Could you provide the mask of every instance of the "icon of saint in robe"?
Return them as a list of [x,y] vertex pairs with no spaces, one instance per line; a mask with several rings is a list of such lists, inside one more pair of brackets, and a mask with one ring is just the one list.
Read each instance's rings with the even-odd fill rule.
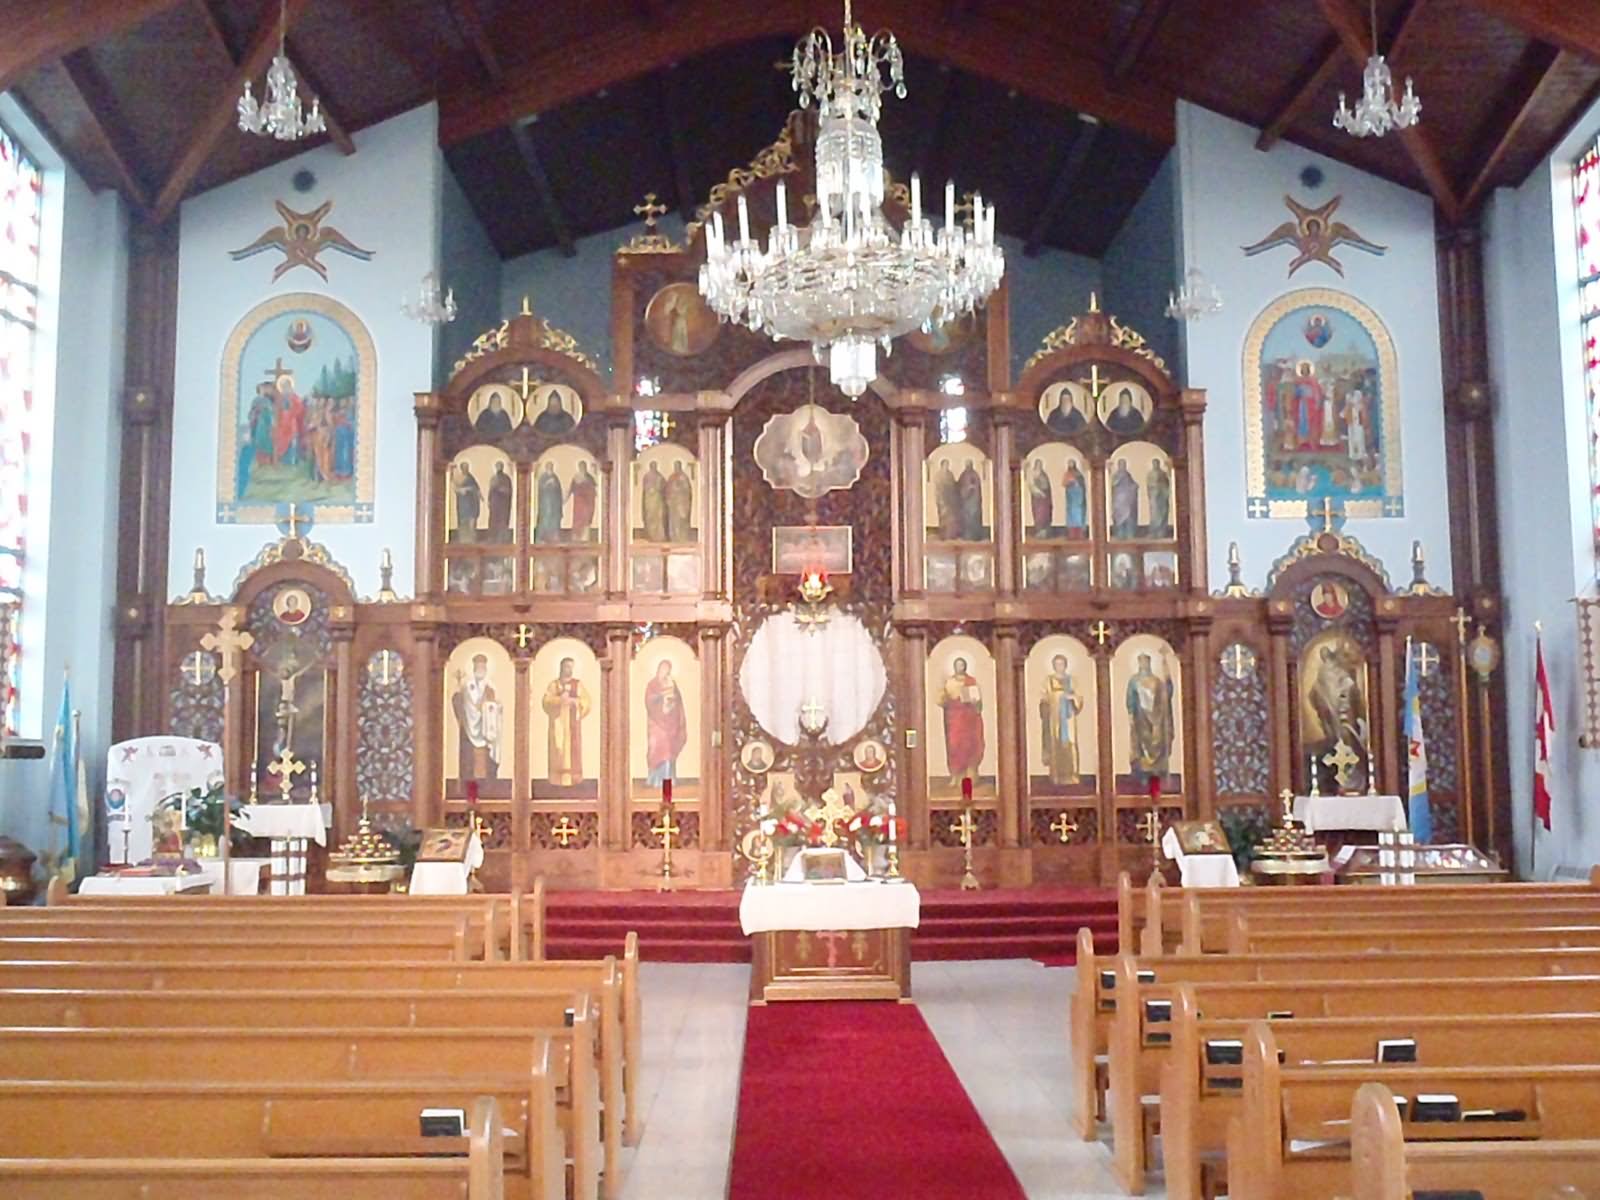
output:
[[1146,479],[1146,487],[1149,498],[1150,514],[1148,536],[1155,538],[1169,538],[1173,536],[1171,514],[1172,476],[1158,457],[1152,460]]
[[970,777],[976,781],[985,748],[985,736],[982,718],[982,696],[978,680],[968,672],[966,659],[958,657],[953,660],[951,673],[942,686],[938,702],[943,711],[947,768],[947,774],[952,785],[958,784],[961,779]]
[[933,485],[935,504],[936,520],[939,536],[943,540],[960,540],[962,533],[963,521],[959,486],[948,459],[940,463],[936,471]]
[[1053,513],[1053,493],[1048,473],[1042,459],[1036,459],[1028,476],[1028,492],[1032,523],[1032,535],[1035,539],[1042,540],[1050,537]]
[[675,543],[686,543],[695,541],[692,519],[694,498],[692,482],[681,461],[675,463],[672,474],[665,480],[664,493],[666,513],[666,540]]
[[958,481],[962,519],[962,539],[969,541],[986,541],[987,534],[983,521],[983,490],[981,477],[974,463],[969,460]]
[[1153,671],[1151,654],[1142,653],[1137,656],[1137,670],[1129,679],[1124,696],[1130,723],[1130,773],[1143,778],[1164,777],[1169,773],[1169,762],[1174,736],[1173,683]]
[[665,542],[667,538],[667,514],[665,480],[656,461],[651,461],[646,469],[640,485],[643,539],[649,542]]
[[1361,683],[1364,666],[1360,650],[1353,641],[1342,640],[1319,647],[1308,698],[1323,732],[1315,752],[1319,760],[1335,750],[1342,741],[1358,759],[1350,768],[1346,786],[1358,788],[1365,785],[1365,761],[1367,754],[1367,706]]
[[491,392],[488,400],[484,407],[480,409],[473,423],[475,432],[484,437],[495,437],[509,434],[512,428],[511,415],[506,411],[499,389]]
[[540,703],[548,719],[548,781],[556,786],[570,787],[584,780],[582,733],[582,721],[591,710],[591,699],[584,685],[575,675],[575,661],[569,657],[560,660],[557,677],[548,684]]
[[1132,539],[1138,537],[1138,484],[1130,472],[1126,459],[1118,459],[1111,483],[1112,503],[1111,536],[1116,539]]
[[483,504],[482,490],[468,463],[463,461],[457,464],[451,480],[451,486],[454,499],[456,520],[450,540],[460,543],[472,543],[478,540],[477,524]]
[[1047,427],[1050,431],[1059,435],[1069,436],[1081,432],[1086,426],[1087,422],[1084,415],[1077,406],[1071,392],[1064,388],[1060,393],[1056,407],[1052,409],[1045,421]]
[[546,405],[532,425],[536,433],[548,436],[564,436],[572,431],[576,423],[573,414],[567,411],[563,404],[560,389],[552,387],[546,393]]
[[1052,783],[1065,785],[1079,782],[1076,719],[1083,707],[1083,700],[1075,695],[1067,656],[1058,654],[1052,657],[1050,675],[1046,677],[1039,705],[1041,720],[1041,743],[1048,776]]
[[586,542],[591,540],[599,485],[586,460],[579,460],[574,478],[569,486],[567,495],[571,502],[571,540],[575,542]]
[[513,539],[512,517],[514,486],[505,464],[502,460],[495,463],[495,472],[488,489],[488,511],[487,542],[508,543]]
[[1139,433],[1145,426],[1146,418],[1141,408],[1135,403],[1133,390],[1128,387],[1121,387],[1118,393],[1115,407],[1106,417],[1104,423],[1107,429],[1116,434],[1126,435]]
[[541,468],[536,483],[536,513],[533,539],[536,544],[554,544],[560,540],[564,494],[563,489],[552,462],[546,461]]
[[1066,534],[1068,538],[1083,538],[1088,536],[1087,495],[1087,482],[1076,461],[1069,461],[1063,480]]
[[681,692],[672,674],[672,662],[663,660],[645,689],[647,785],[658,788],[666,779],[676,779],[676,760],[687,744],[687,720]]
[[472,657],[470,679],[458,668],[455,673],[456,689],[452,697],[452,705],[458,728],[458,777],[463,783],[469,780],[493,780],[499,777],[502,707],[488,678],[488,660],[486,655],[478,654]]

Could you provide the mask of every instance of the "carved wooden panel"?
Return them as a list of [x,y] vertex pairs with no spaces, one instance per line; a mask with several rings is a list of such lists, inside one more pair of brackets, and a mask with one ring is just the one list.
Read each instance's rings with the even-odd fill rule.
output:
[[1270,742],[1266,734],[1271,725],[1267,685],[1262,663],[1254,649],[1239,641],[1224,647],[1213,666],[1211,700],[1213,785],[1215,796],[1236,795],[1266,796],[1270,788]]
[[361,673],[357,697],[359,723],[356,753],[356,781],[359,798],[371,805],[410,805],[414,783],[413,763],[415,736],[412,679],[403,656],[386,648],[370,655]]

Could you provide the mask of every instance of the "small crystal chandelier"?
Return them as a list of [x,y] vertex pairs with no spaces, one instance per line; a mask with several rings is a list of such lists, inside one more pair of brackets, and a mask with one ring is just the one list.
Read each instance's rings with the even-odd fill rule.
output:
[[1420,101],[1415,94],[1411,77],[1406,79],[1405,92],[1398,105],[1394,100],[1392,75],[1384,57],[1377,53],[1377,30],[1374,0],[1370,4],[1373,53],[1368,59],[1363,72],[1363,93],[1353,110],[1347,107],[1345,93],[1340,93],[1338,110],[1333,118],[1333,126],[1359,138],[1370,136],[1382,137],[1392,129],[1404,130],[1416,124],[1420,115]]
[[954,184],[946,183],[944,227],[923,218],[920,177],[910,176],[910,217],[897,232],[884,216],[885,175],[878,123],[883,91],[905,97],[902,54],[894,35],[883,31],[869,38],[853,20],[850,0],[845,0],[842,48],[836,54],[828,31],[817,27],[795,46],[791,79],[802,109],[816,103],[819,125],[815,151],[816,211],[808,226],[789,223],[785,184],[776,188],[777,221],[764,248],[751,235],[745,195],[738,198],[739,238],[729,243],[718,211],[706,228],[707,260],[699,272],[699,289],[719,316],[775,338],[809,342],[818,363],[828,362],[831,380],[848,396],[859,397],[877,376],[877,348],[890,353],[893,339],[920,328],[927,331],[972,312],[997,287],[1004,269],[1003,252],[995,241],[995,208],[973,196],[970,223],[958,223]]
[[303,112],[296,77],[286,53],[286,0],[280,0],[280,45],[267,74],[264,103],[258,103],[253,94],[250,81],[246,81],[243,94],[237,102],[238,126],[241,131],[274,137],[283,141],[295,141],[312,134],[325,132],[326,124],[320,110],[320,100],[313,96],[310,113]]
[[1177,320],[1194,321],[1221,311],[1223,302],[1220,292],[1199,267],[1190,267],[1185,274],[1184,283],[1176,292],[1169,292],[1169,303],[1166,309],[1166,316]]
[[439,325],[451,322],[457,317],[457,306],[453,296],[453,289],[447,290],[441,300],[438,278],[433,271],[428,271],[422,278],[418,299],[414,302],[403,301],[401,307],[403,313],[411,319],[425,324]]

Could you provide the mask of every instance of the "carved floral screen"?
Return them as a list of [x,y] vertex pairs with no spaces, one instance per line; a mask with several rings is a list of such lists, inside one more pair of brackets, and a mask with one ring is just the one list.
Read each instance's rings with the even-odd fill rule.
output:
[[12,732],[17,704],[14,664],[21,613],[24,523],[27,512],[27,456],[33,407],[33,365],[40,269],[39,256],[43,186],[40,168],[23,154],[17,142],[0,127],[0,605],[10,606],[6,620],[0,620],[0,731]]
[[1574,195],[1582,349],[1584,360],[1591,488],[1591,515],[1597,555],[1600,555],[1600,138],[1574,163]]

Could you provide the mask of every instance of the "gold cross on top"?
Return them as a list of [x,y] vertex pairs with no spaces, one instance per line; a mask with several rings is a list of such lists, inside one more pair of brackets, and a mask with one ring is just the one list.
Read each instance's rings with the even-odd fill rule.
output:
[[1144,814],[1138,825],[1138,832],[1151,846],[1156,844],[1160,830],[1160,818],[1158,813],[1154,808]]
[[1432,645],[1423,641],[1417,648],[1415,652],[1419,674],[1421,678],[1429,678],[1440,660],[1439,656]]
[[515,384],[525,404],[530,396],[534,381],[532,379],[528,366],[523,365],[520,378]]
[[217,629],[204,635],[199,643],[205,650],[218,652],[220,660],[218,673],[226,685],[237,673],[240,652],[250,648],[254,642],[253,635],[246,631],[238,629],[239,611],[234,607],[226,608],[219,620]]
[[305,764],[296,758],[291,748],[286,745],[278,757],[267,766],[268,773],[280,776],[280,791],[284,799],[288,800],[293,787],[293,778],[305,771]]
[[855,809],[844,803],[838,793],[832,787],[823,792],[820,803],[805,810],[805,817],[822,825],[821,839],[824,845],[831,847],[837,845],[840,839],[835,827],[837,821],[849,818],[855,815]]
[[972,809],[968,808],[963,810],[961,817],[950,824],[950,832],[960,838],[961,844],[964,848],[971,846],[977,828]]
[[1050,830],[1056,834],[1060,843],[1064,845],[1069,843],[1072,835],[1078,831],[1079,826],[1070,820],[1068,815],[1064,810],[1050,826]]
[[1099,371],[1099,363],[1092,364],[1089,379],[1079,381],[1088,385],[1091,399],[1098,402],[1103,392],[1112,381],[1108,378],[1103,379]]
[[1468,638],[1468,632],[1471,622],[1463,607],[1457,607],[1456,614],[1450,621],[1456,628],[1458,636],[1458,643],[1465,644]]
[[380,672],[381,683],[386,686],[392,683],[397,674],[392,668],[394,664],[398,662],[399,656],[393,651],[384,648],[377,656]]
[[1090,632],[1100,646],[1104,646],[1113,631],[1102,618],[1091,627]]
[[535,636],[534,630],[525,623],[520,623],[513,637],[520,649],[525,649]]
[[657,217],[665,214],[669,211],[668,207],[657,202],[657,194],[652,191],[645,194],[643,203],[632,208],[633,212],[644,217],[647,231],[654,232],[657,222]]
[[1231,676],[1236,679],[1241,679],[1254,664],[1254,657],[1250,650],[1241,643],[1234,643],[1224,656],[1226,665]]
[[197,650],[190,653],[185,659],[182,669],[194,686],[198,687],[205,683],[207,670],[212,666],[208,656],[204,652]]
[[557,823],[552,827],[551,834],[559,843],[563,849],[567,847],[573,839],[580,835],[580,827],[573,823],[569,815],[563,814]]
[[1349,783],[1350,768],[1360,762],[1359,756],[1341,739],[1330,753],[1323,758],[1323,763],[1334,769],[1336,783],[1342,788]]
[[673,815],[670,809],[664,808],[657,823],[651,827],[650,831],[660,839],[663,849],[670,849],[672,840],[680,833],[680,825],[673,820]]

